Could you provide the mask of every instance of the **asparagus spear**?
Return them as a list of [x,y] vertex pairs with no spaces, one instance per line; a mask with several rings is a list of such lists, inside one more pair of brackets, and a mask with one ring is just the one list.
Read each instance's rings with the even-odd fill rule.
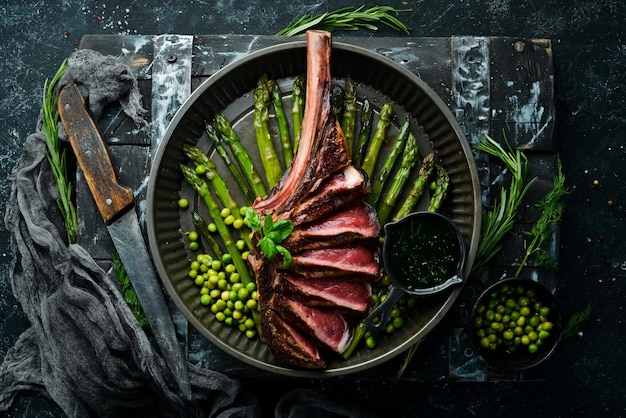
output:
[[[227,252],[232,256],[232,261],[236,268],[242,282],[245,285],[254,281],[246,263],[243,259],[240,250],[236,247],[236,242],[220,214],[219,206],[213,197],[206,182],[197,174],[195,170],[185,165],[180,164],[180,169],[185,179],[203,199],[207,207],[209,215],[212,219],[222,240]],[[253,318],[260,334],[260,323],[258,313],[253,310]]]
[[446,170],[439,164],[435,165],[436,173],[436,187],[434,192],[429,203],[428,211],[433,212],[437,212],[446,196],[449,184],[449,176]]
[[370,178],[372,178],[373,173],[380,150],[385,139],[386,131],[390,122],[390,118],[392,114],[392,107],[391,103],[385,103],[381,109],[380,113],[380,117],[375,130],[371,143],[370,143],[361,168],[367,173]]
[[293,87],[293,103],[292,107],[293,127],[293,146],[294,154],[297,149],[300,137],[304,108],[305,80],[304,75],[300,75],[294,80]]
[[192,215],[192,221],[196,230],[208,241],[209,245],[214,253],[214,256],[219,258],[221,261],[223,252],[218,242],[208,230],[208,225],[204,220],[198,213],[194,211]]
[[291,136],[289,130],[289,126],[283,106],[282,94],[277,83],[273,83],[271,93],[271,97],[274,108],[276,120],[278,124],[279,134],[285,167],[290,166],[293,159],[293,150]]
[[418,146],[415,137],[409,132],[402,158],[401,165],[387,193],[378,210],[378,215],[380,223],[384,225],[389,218],[399,196],[403,192],[404,185],[417,161]]
[[424,159],[418,173],[418,176],[414,182],[409,194],[393,219],[395,221],[396,221],[411,213],[413,210],[422,193],[434,166],[435,160],[435,153],[431,151]]
[[[195,163],[197,167],[202,167],[201,171],[204,172],[206,177],[212,185],[216,195],[224,207],[228,208],[235,219],[239,219],[243,222],[243,218],[240,213],[239,206],[237,202],[228,189],[228,187],[217,171],[214,163],[204,154],[200,148],[185,144],[183,150],[186,156]],[[249,234],[251,231],[246,227],[242,225],[241,236],[249,249],[253,247]]]
[[[401,127],[397,138],[381,169],[375,179],[372,187],[372,191],[367,201],[372,205],[376,205],[386,182],[393,169],[397,158],[403,150],[408,137],[410,133],[410,120],[408,116]],[[414,137],[412,141],[416,141]]]
[[371,131],[372,114],[373,110],[368,99],[366,97],[361,108],[360,119],[360,126],[357,144],[353,153],[353,163],[358,166],[361,166],[363,158],[370,135]]
[[233,163],[221,140],[221,139],[213,125],[207,122],[205,125],[205,129],[210,139],[223,159],[232,175],[239,186],[243,194],[247,204],[250,205],[254,199],[246,182],[243,178],[242,175],[238,169]]
[[349,150],[352,150],[354,141],[356,124],[357,93],[356,88],[356,83],[348,75],[345,82],[344,107],[341,122],[341,126],[344,133]]
[[261,76],[258,81],[257,86],[254,91],[254,128],[258,148],[265,173],[265,177],[271,189],[280,179],[283,173],[269,130],[269,110],[268,106],[271,101],[271,87],[273,83],[265,76]]
[[228,143],[238,163],[240,168],[250,187],[252,192],[256,196],[264,196],[267,192],[264,184],[253,164],[247,152],[241,143],[237,134],[232,128],[231,124],[225,116],[220,113],[215,113],[215,120],[217,129],[222,135],[222,139]]

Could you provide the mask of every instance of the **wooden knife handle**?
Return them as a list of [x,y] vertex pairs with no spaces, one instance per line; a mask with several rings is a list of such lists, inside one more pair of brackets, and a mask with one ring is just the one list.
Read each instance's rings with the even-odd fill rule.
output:
[[59,115],[73,149],[75,156],[93,196],[99,211],[104,221],[108,225],[134,204],[134,197],[131,189],[118,184],[116,176],[111,159],[104,141],[98,129],[86,108],[84,99],[77,85],[69,84],[59,93],[58,102]]

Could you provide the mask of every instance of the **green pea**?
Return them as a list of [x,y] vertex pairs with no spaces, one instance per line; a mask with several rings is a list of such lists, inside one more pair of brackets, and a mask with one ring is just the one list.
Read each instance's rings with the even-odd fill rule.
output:
[[232,313],[232,319],[237,321],[241,319],[243,317],[243,313],[241,310],[237,310],[235,309]]
[[540,318],[537,316],[535,315],[529,318],[529,322],[530,326],[534,327],[535,329],[540,323]]
[[207,294],[203,294],[200,300],[201,304],[205,305],[205,306],[210,304],[211,302],[211,297]]
[[488,322],[492,322],[494,319],[495,314],[493,310],[489,310],[485,311],[484,317]]
[[177,203],[178,203],[179,208],[184,209],[188,208],[189,204],[189,202],[187,199],[183,198],[182,198],[180,199],[179,199]]
[[405,322],[403,317],[402,316],[398,316],[393,319],[393,325],[395,329],[399,329],[403,327]]
[[223,311],[225,308],[226,310],[226,302],[222,299],[217,299],[214,305],[218,311]]
[[485,349],[489,347],[490,343],[490,341],[488,337],[482,337],[479,342],[480,342],[480,346]]
[[248,299],[249,295],[249,292],[244,286],[237,291],[237,295],[238,299],[243,300],[244,300]]
[[375,348],[377,344],[376,339],[372,336],[371,335],[367,337],[365,341],[367,347],[371,349]]
[[550,333],[548,331],[542,330],[540,332],[539,330],[538,336],[540,340],[544,340],[550,337]]
[[530,344],[529,343],[528,348],[529,353],[533,354],[537,352],[538,351],[538,347],[537,344]]

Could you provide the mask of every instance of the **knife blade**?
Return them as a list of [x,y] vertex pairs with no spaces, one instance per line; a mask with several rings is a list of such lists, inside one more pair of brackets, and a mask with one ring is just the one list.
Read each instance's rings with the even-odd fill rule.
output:
[[139,224],[135,208],[133,190],[119,184],[106,146],[99,131],[87,109],[82,94],[76,84],[69,84],[60,91],[58,99],[58,109],[60,118],[67,134],[76,158],[117,251],[149,323],[157,345],[173,375],[182,393],[188,400],[192,397],[187,367],[183,355],[163,293],[157,279]]

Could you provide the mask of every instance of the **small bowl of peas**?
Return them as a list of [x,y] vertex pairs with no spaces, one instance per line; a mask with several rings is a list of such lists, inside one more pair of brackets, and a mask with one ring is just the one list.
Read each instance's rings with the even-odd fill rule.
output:
[[509,278],[501,280],[490,286],[480,295],[475,304],[470,319],[470,331],[475,348],[491,367],[506,370],[523,370],[537,365],[545,361],[555,350],[560,340],[561,320],[557,300],[550,290],[541,284],[530,279]]

